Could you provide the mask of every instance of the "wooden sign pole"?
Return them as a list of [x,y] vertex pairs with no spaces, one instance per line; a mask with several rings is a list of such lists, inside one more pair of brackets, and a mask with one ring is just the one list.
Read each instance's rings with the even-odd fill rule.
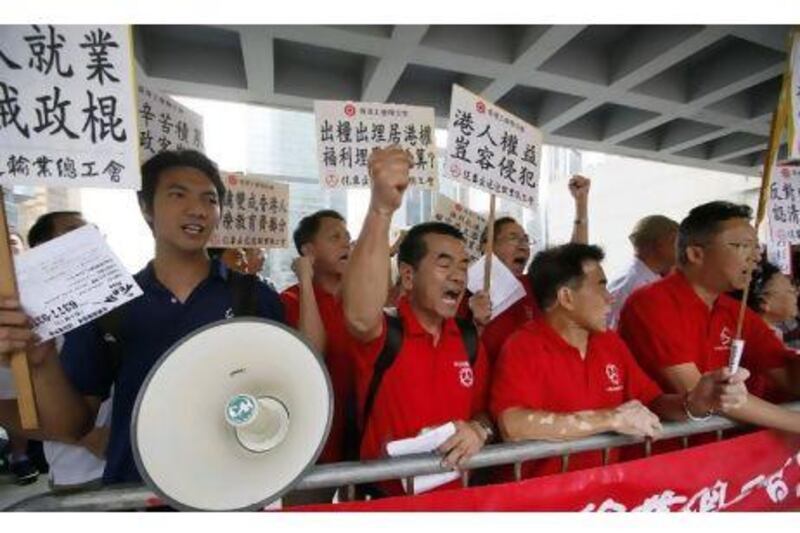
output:
[[487,240],[485,248],[485,266],[483,290],[488,293],[490,291],[491,281],[491,275],[494,241],[494,232],[495,210],[496,197],[495,194],[491,194],[490,199],[490,207],[487,225]]
[[[17,400],[21,425],[24,430],[38,430],[38,419],[33,388],[26,354],[23,350],[12,354],[10,358],[11,368],[17,392]],[[5,208],[5,200],[3,191],[0,186],[0,223],[2,227],[0,231],[0,297],[14,299],[19,301],[19,297],[13,260],[10,244],[10,237]]]
[[[790,70],[787,62],[787,67],[784,73],[783,80],[776,109],[773,115],[772,120],[767,154],[765,159],[755,224],[757,232],[766,214],[766,207],[769,196],[771,181],[774,165],[777,159],[780,142],[788,117],[788,101],[791,81],[790,76]],[[739,311],[735,339],[742,339],[743,328],[750,288],[749,282],[744,289]]]

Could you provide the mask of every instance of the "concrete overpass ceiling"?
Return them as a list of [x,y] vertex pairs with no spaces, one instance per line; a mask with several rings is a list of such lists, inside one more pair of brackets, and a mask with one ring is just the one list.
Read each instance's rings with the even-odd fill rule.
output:
[[615,25],[430,25],[355,25],[351,26],[269,25],[211,26],[163,25],[134,27],[136,57],[141,69],[154,85],[170,93],[310,111],[314,99],[385,101],[434,107],[439,124],[444,127],[449,110],[451,85],[456,82],[541,128],[553,144],[729,172],[755,174],[762,162],[785,61],[789,26]]

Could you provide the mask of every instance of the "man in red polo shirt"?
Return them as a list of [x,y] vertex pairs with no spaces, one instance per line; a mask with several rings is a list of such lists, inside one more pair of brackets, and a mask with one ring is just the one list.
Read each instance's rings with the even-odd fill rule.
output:
[[[731,341],[735,336],[740,303],[725,293],[744,288],[759,258],[757,235],[750,223],[751,210],[748,206],[716,201],[695,207],[680,224],[678,238],[678,264],[676,272],[659,281],[635,291],[623,307],[620,319],[619,332],[642,367],[667,391],[683,393],[696,385],[702,373],[724,367],[728,364]],[[792,382],[786,370],[787,361],[798,356],[780,342],[760,317],[748,309],[746,313],[743,331],[745,347],[741,364],[755,375],[768,377],[778,387],[789,393],[798,394],[798,384]],[[751,394],[745,406],[726,413],[732,418],[757,425],[800,433],[800,414],[769,403]]]
[[323,463],[340,461],[357,458],[357,449],[347,450],[346,420],[348,407],[354,393],[353,368],[348,349],[348,337],[340,296],[342,280],[350,254],[350,236],[343,217],[334,210],[321,210],[302,218],[293,234],[294,244],[300,256],[293,264],[299,282],[281,293],[287,324],[307,332],[310,341],[325,356],[325,362],[331,377],[334,393],[334,415],[328,440],[320,458]]
[[[513,217],[501,217],[494,222],[494,236],[493,253],[504,265],[512,271],[525,288],[526,295],[485,326],[481,333],[481,339],[486,349],[491,365],[496,361],[503,344],[514,331],[538,314],[538,308],[532,293],[529,280],[525,273],[531,253],[529,237],[522,226]],[[570,179],[568,186],[575,203],[575,214],[574,227],[571,242],[588,243],[588,198],[591,182],[587,177],[576,175]],[[485,248],[488,232],[484,231],[481,245]]]
[[[461,233],[450,225],[430,222],[411,227],[401,244],[398,255],[399,272],[404,291],[397,308],[403,334],[396,358],[384,374],[367,417],[362,423],[361,459],[371,459],[384,456],[387,442],[416,436],[426,429],[452,421],[457,432],[439,448],[445,466],[456,468],[482,448],[493,432],[485,410],[488,378],[485,352],[478,341],[473,365],[454,317],[465,290],[468,259]],[[409,181],[410,156],[397,147],[374,151],[369,162],[372,190],[369,209],[344,277],[343,300],[347,325],[355,338],[351,352],[355,362],[358,397],[363,414],[378,358],[387,342],[388,320],[383,308],[388,288],[389,231],[392,215],[400,206]],[[383,493],[402,494],[400,482],[380,484]]]
[[[537,439],[555,441],[571,440],[609,431],[641,437],[657,437],[661,429],[659,418],[682,420],[717,408],[726,410],[747,400],[744,381],[749,374],[743,368],[734,376],[726,369],[704,375],[693,389],[685,395],[666,394],[639,368],[624,343],[606,324],[612,301],[601,264],[605,254],[598,246],[570,243],[538,253],[531,266],[531,285],[543,314],[522,326],[505,344],[494,373],[491,391],[491,410],[506,441]],[[562,467],[560,457],[524,464],[523,477],[560,472]],[[570,455],[569,471],[602,465],[602,450]],[[611,460],[617,460],[617,451],[612,449]]]

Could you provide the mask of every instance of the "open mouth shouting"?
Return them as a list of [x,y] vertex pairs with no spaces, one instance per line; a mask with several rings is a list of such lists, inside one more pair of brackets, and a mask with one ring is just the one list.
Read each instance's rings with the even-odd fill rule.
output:
[[442,300],[446,305],[451,306],[457,306],[463,293],[463,289],[450,288],[446,288],[443,293]]

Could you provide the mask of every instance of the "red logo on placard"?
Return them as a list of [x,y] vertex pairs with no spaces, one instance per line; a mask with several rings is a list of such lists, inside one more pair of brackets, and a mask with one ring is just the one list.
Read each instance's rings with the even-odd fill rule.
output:
[[326,178],[326,183],[329,187],[333,188],[334,187],[338,184],[338,179],[336,175],[334,174],[329,174]]
[[229,175],[228,177],[228,181],[229,185],[234,186],[236,186],[238,182],[238,180],[236,176],[234,175]]
[[484,102],[480,101],[479,100],[476,104],[476,108],[477,112],[482,114],[484,113],[486,108]]
[[455,206],[454,206],[456,211],[460,211],[464,208],[460,205],[462,204],[455,204]]
[[344,112],[346,116],[351,117],[355,115],[356,113],[356,109],[354,105],[349,103],[345,105]]
[[787,168],[782,168],[781,171],[781,175],[786,178],[790,177],[790,170]]
[[451,165],[450,170],[452,176],[458,176],[460,173],[460,166],[455,163]]

